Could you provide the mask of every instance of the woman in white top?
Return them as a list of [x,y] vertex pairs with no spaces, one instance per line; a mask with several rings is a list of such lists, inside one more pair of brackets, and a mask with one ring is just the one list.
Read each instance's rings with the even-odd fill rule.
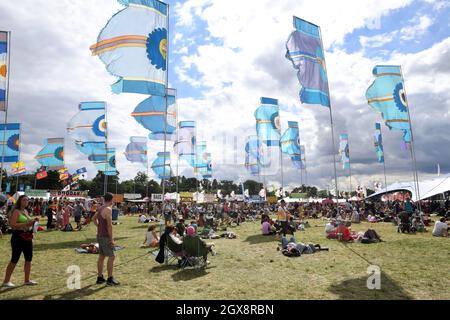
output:
[[433,230],[432,233],[433,236],[442,237],[448,237],[448,233],[449,227],[447,223],[445,218],[441,218],[440,221],[435,222],[435,225]]
[[159,246],[159,239],[156,233],[155,229],[155,225],[150,225],[147,231],[145,240],[141,247],[150,247],[155,248]]

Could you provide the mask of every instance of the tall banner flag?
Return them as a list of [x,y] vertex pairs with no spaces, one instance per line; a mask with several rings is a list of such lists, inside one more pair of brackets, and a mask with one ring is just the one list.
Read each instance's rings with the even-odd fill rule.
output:
[[300,148],[300,155],[296,156],[291,156],[291,160],[295,168],[299,169],[300,170],[305,170],[306,168],[305,145],[301,145]]
[[95,44],[90,47],[93,55],[97,55],[105,65],[109,73],[120,79],[112,87],[113,93],[135,93],[164,96],[165,90],[167,49],[168,43],[167,36],[168,4],[155,0],[118,0],[119,3],[127,7],[115,14],[101,31]]
[[207,150],[206,141],[201,141],[196,143],[196,156],[194,172],[197,174],[202,174],[207,172],[208,164],[208,154]]
[[[131,115],[138,123],[151,132],[149,135],[149,140],[164,140],[165,138],[168,140],[175,140],[176,122],[177,117],[176,112],[176,98],[175,96],[176,90],[172,89],[168,89],[168,94],[167,98],[165,97],[155,95],[145,100],[139,104]],[[166,98],[167,100],[167,117],[166,114]]]
[[281,144],[282,152],[287,154],[291,156],[291,161],[295,167],[301,169],[301,153],[300,140],[298,122],[290,121],[288,123],[288,128],[285,132],[281,138]]
[[262,97],[261,100],[261,105],[257,109],[255,113],[256,123],[256,129],[258,137],[265,144],[269,147],[272,146],[279,146],[280,142],[281,127],[279,115],[279,111],[278,100],[275,99]]
[[158,177],[160,179],[169,179],[172,175],[170,164],[170,152],[159,152],[158,154],[157,152],[157,157],[152,164],[151,168]]
[[2,162],[7,163],[13,163],[19,161],[20,137],[20,123],[12,123],[10,124],[0,124],[0,137],[2,144],[0,147],[0,152],[3,153],[1,158]]
[[34,157],[41,165],[41,166],[48,167],[49,170],[58,170],[64,167],[64,138],[52,138],[45,140],[45,145],[43,149]]
[[261,104],[255,112],[257,137],[261,142],[259,154],[261,168],[260,175],[275,175],[278,171],[280,167],[280,146],[281,126],[280,122],[278,100],[270,98],[262,97],[261,100]]
[[248,136],[247,139],[245,147],[246,156],[245,161],[245,166],[248,172],[253,175],[259,175],[260,173],[260,151],[261,143],[257,136]]
[[341,134],[340,137],[340,143],[339,152],[341,156],[343,165],[343,169],[349,169],[350,167],[350,158],[349,151],[348,134]]
[[206,167],[201,168],[199,169],[199,173],[201,174],[203,179],[208,179],[212,178],[212,160],[211,153],[207,152],[205,154],[206,163]]
[[6,102],[7,96],[7,85],[9,74],[8,75],[9,70],[7,70],[8,66],[8,33],[6,32],[0,31],[0,111],[6,111],[7,105],[7,100]]
[[382,138],[381,128],[381,124],[379,123],[375,123],[374,142],[374,146],[376,150],[377,158],[379,163],[384,163],[384,152]]
[[107,127],[105,111],[106,112],[106,102],[83,102],[79,104],[79,111],[69,122],[67,126],[67,132],[73,140],[78,150],[85,155],[90,156],[96,153],[99,149],[104,151],[106,142],[106,133]]
[[145,137],[130,137],[130,142],[127,146],[126,148],[125,155],[128,161],[135,163],[140,163],[145,165],[143,166],[147,166],[147,138]]
[[174,151],[178,156],[180,160],[185,160],[191,167],[195,167],[195,159],[196,137],[196,126],[195,121],[181,121],[178,125],[178,129],[177,138],[174,144]]
[[93,162],[97,169],[97,170],[102,172],[107,176],[114,176],[117,174],[116,167],[115,148],[107,148],[98,153],[90,156],[88,159]]
[[411,128],[409,119],[407,99],[404,90],[404,84],[400,66],[378,65],[373,70],[373,74],[376,78],[369,88],[367,89],[366,96],[369,105],[381,113],[387,127],[391,130],[401,130],[403,133],[403,142],[407,144],[411,143]]
[[294,17],[294,25],[295,31],[292,32],[288,39],[286,46],[287,49],[286,58],[291,61],[294,68],[298,71],[297,75],[301,86],[300,95],[300,102],[308,104],[319,104],[326,107],[330,107],[330,103],[327,73],[320,31],[319,27],[298,17]]

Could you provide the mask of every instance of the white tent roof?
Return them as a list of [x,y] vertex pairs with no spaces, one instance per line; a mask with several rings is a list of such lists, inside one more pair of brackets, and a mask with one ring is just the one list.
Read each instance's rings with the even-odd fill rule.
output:
[[[419,181],[419,186],[420,200],[423,200],[445,192],[450,190],[450,174],[442,177],[437,178],[430,180],[423,181]],[[369,198],[385,194],[386,193],[398,191],[407,191],[411,192],[413,201],[417,201],[419,198],[416,192],[413,182],[405,182],[401,183],[395,183],[380,191],[375,193],[368,197]]]

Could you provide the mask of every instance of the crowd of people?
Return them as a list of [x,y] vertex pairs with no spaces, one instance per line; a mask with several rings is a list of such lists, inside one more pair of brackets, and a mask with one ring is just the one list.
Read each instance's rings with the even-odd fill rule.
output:
[[[260,221],[262,236],[279,236],[281,252],[288,257],[328,250],[317,243],[303,243],[295,241],[295,233],[311,226],[307,220],[316,219],[328,221],[324,226],[326,239],[335,239],[341,241],[357,241],[363,243],[376,243],[382,241],[380,236],[372,227],[363,232],[352,231],[351,226],[364,221],[371,223],[387,222],[397,226],[399,232],[412,232],[425,231],[432,223],[431,214],[438,214],[438,219],[434,225],[432,235],[438,237],[448,237],[449,231],[448,219],[450,210],[450,201],[413,203],[409,198],[405,201],[381,202],[345,202],[338,205],[331,203],[286,203],[283,199],[277,204],[252,204],[240,202],[225,202],[213,204],[171,203],[150,203],[146,206],[129,205],[117,206],[113,202],[113,195],[109,193],[103,197],[88,201],[81,199],[54,198],[47,201],[20,196],[14,204],[0,197],[0,204],[2,208],[1,227],[6,223],[12,231],[11,242],[11,259],[6,269],[3,285],[7,287],[15,287],[10,278],[22,253],[25,259],[25,285],[37,285],[30,277],[33,252],[33,237],[41,217],[47,217],[47,230],[67,230],[72,217],[78,231],[91,221],[97,226],[97,242],[92,250],[99,254],[97,266],[98,272],[97,284],[120,285],[113,275],[115,254],[113,232],[113,209],[121,209],[123,214],[139,214],[138,223],[150,223],[141,246],[147,248],[160,248],[156,261],[161,263],[166,261],[168,252],[165,247],[170,247],[169,254],[179,258],[178,263],[183,266],[190,263],[189,246],[195,245],[200,251],[196,253],[207,263],[208,254],[215,254],[215,244],[204,240],[233,234],[228,232],[220,236],[214,234],[220,230],[226,231],[228,227],[248,221]],[[107,279],[103,275],[104,262],[107,258]],[[150,222],[160,222],[161,229],[159,233],[156,225]]]

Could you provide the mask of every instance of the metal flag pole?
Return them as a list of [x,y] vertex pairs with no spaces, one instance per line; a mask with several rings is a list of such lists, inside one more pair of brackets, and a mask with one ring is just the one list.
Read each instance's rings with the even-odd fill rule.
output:
[[[350,150],[349,152],[349,179],[350,187],[349,194],[349,198],[351,198],[352,188],[352,176],[351,163]],[[348,137],[347,142],[349,150],[350,149],[349,145],[350,145],[349,139],[349,135],[346,137]]]
[[164,161],[163,165],[162,190],[163,203],[162,210],[164,216],[165,210],[165,191],[166,169],[166,161],[167,139],[167,126],[168,104],[168,85],[169,63],[169,37],[170,25],[169,27],[170,19],[170,6],[171,5],[167,4],[167,31],[166,54],[166,64],[165,87],[165,106],[164,129]]
[[[387,182],[386,167],[386,163],[385,165],[386,159],[386,154],[384,150],[384,146],[383,148],[383,166],[384,174],[385,190],[386,195],[387,193]],[[381,137],[382,137],[382,133],[381,124],[380,126],[380,133]],[[389,204],[389,200],[388,198],[388,202]],[[382,142],[382,138],[381,139]]]
[[[328,96],[330,104],[329,106],[330,120],[331,131],[332,145],[333,162],[334,170],[335,183],[336,193],[336,205],[337,213],[339,213],[339,194],[338,185],[337,174],[336,163],[335,148],[334,127],[332,111],[331,98],[329,86],[329,81],[328,83],[327,89],[328,91]],[[320,33],[321,47],[324,49],[323,44],[321,32],[321,29],[318,25],[319,35]],[[325,65],[325,50],[323,50],[324,58],[323,64],[324,63]]]
[[[109,136],[108,132],[109,126],[107,114],[107,104],[105,101],[105,121],[106,125],[105,134],[105,153],[106,163],[108,160],[107,152],[108,146],[108,136]],[[104,194],[105,196],[108,191],[108,177],[106,174],[106,164],[105,162],[105,167],[103,172],[104,176]]]
[[[21,152],[21,148],[22,142],[21,144],[22,131],[22,127],[20,127],[19,142],[19,155],[18,162],[20,162],[21,158],[20,160],[21,156],[20,158]],[[19,176],[20,175],[16,175],[16,194],[18,190]]]
[[[179,184],[179,154],[177,151],[176,160],[176,202],[178,202]],[[175,100],[176,106],[176,141],[178,144],[179,140],[179,117],[178,119],[179,115],[178,112],[179,112],[178,108],[178,104]]]
[[302,153],[304,154],[304,163],[305,179],[305,184],[308,185],[308,178],[307,173],[306,158],[306,152]]
[[403,75],[402,68],[400,65],[400,69],[403,86],[405,102],[407,106],[409,123],[410,125],[411,137],[411,141],[410,145],[411,145],[410,151],[413,164],[413,173],[415,185],[416,192],[418,203],[419,211],[421,211],[420,195],[419,180],[417,168],[416,158],[414,144],[413,130],[412,126],[410,110],[407,98],[405,81],[404,80]]
[[4,155],[6,139],[6,130],[8,111],[9,92],[9,88],[10,80],[9,82],[10,64],[10,51],[11,45],[10,47],[11,37],[11,31],[7,31],[7,60],[6,89],[5,104],[5,108],[4,112],[5,112],[4,122],[3,139],[1,160],[0,177],[0,193],[2,193],[3,172],[4,162]]

